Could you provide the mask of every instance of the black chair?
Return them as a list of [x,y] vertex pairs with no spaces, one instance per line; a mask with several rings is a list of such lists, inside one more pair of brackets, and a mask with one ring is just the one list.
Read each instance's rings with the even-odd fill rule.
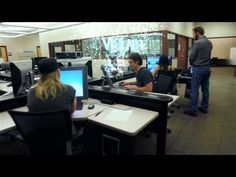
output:
[[[168,91],[169,91],[169,94],[174,95],[178,95],[177,86],[176,84],[178,79],[178,75],[181,70],[175,69],[176,70],[164,71],[158,71],[158,75],[157,79],[158,78],[160,74],[168,76],[173,78],[173,80],[171,82],[170,87]],[[175,106],[179,109],[180,107],[180,105],[176,103],[172,104]],[[173,113],[174,111],[173,109],[169,108],[170,112]]]
[[27,146],[29,154],[36,155],[61,155],[72,154],[71,146],[72,130],[72,122],[70,112],[65,110],[59,110],[61,111],[45,112],[39,113],[25,112],[13,111],[9,111],[9,113],[12,117],[15,123]]
[[163,74],[159,74],[158,78],[155,81],[155,92],[160,93],[167,94],[171,92],[173,83],[174,81],[173,77],[168,76]]
[[[158,78],[155,81],[155,92],[160,93],[167,94],[171,92],[173,83],[174,82],[174,78],[163,74],[159,74]],[[167,132],[170,133],[171,133],[171,130],[168,126],[167,128]]]

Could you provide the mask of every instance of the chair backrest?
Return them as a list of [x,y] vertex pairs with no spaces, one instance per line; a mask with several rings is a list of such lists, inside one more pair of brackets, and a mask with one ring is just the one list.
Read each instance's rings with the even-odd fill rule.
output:
[[160,93],[167,94],[171,92],[172,90],[171,85],[173,82],[173,77],[172,77],[162,74],[161,73],[155,82],[155,92]]
[[42,155],[67,154],[67,142],[71,140],[72,132],[72,122],[70,113],[66,110],[60,110],[60,111],[32,113],[32,112],[9,111],[9,113],[12,117],[28,148],[30,154]]
[[[160,75],[164,75],[170,77],[171,82],[169,86],[169,92],[174,94],[177,93],[177,89],[176,85],[178,73],[178,71],[174,70],[170,70],[168,71],[158,71],[158,75],[156,79],[156,81],[159,79]],[[161,82],[159,85],[160,87]]]

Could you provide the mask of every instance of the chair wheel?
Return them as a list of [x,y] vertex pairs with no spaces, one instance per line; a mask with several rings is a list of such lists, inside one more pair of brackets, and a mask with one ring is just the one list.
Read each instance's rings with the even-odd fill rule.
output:
[[170,113],[174,113],[174,110],[170,110]]
[[169,128],[167,128],[167,133],[171,133],[171,129]]
[[177,106],[178,109],[180,109],[180,106]]

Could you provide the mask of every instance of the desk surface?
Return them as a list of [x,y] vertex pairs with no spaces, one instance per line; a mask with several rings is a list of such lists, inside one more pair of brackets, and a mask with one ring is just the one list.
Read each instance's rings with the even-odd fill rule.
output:
[[12,86],[8,86],[10,87],[6,86],[8,85],[12,82],[6,81],[7,82],[1,81],[0,86],[0,90],[4,91],[5,92],[12,92],[13,91]]
[[[158,113],[154,111],[128,106],[116,104],[117,105],[111,105],[101,104],[99,100],[89,99],[87,102],[95,105],[95,108],[90,110],[87,108],[87,104],[85,103],[82,110],[75,111],[72,115],[73,121],[89,120],[103,125],[129,135],[134,135],[138,133],[143,128],[157,117],[158,117]],[[15,125],[12,119],[9,114],[5,111],[0,113],[0,131],[1,133],[15,127]],[[162,94],[150,92],[153,96],[157,95],[170,96],[173,100],[167,104],[169,105],[173,104],[180,96]],[[17,110],[24,111],[29,110],[25,107],[15,109]],[[103,111],[100,115],[95,117],[95,114],[103,110]],[[8,87],[4,89],[9,90],[11,89]],[[126,92],[126,90],[120,89]],[[3,87],[7,87],[5,86],[1,85]],[[132,78],[131,80],[136,78]]]
[[[0,114],[0,133],[3,133],[15,128],[15,124],[9,113],[6,111],[2,112]],[[24,107],[21,107],[13,110],[22,111],[28,111],[28,109],[25,105]]]
[[[176,102],[179,97],[178,95],[174,95],[164,94],[152,92],[146,92],[152,94],[153,95],[155,95],[159,96],[157,95],[169,96],[173,98],[173,100],[172,101],[168,103],[168,107],[169,106]],[[122,81],[128,82],[132,82],[136,81],[136,77],[135,77],[128,79]]]
[[10,72],[6,73],[5,71],[0,71],[0,76],[7,77],[7,78],[11,78],[11,73]]
[[189,76],[184,76],[179,74],[178,77],[181,79],[187,79],[191,80],[193,78]]
[[88,118],[88,120],[103,126],[131,136],[135,136],[137,134],[145,127],[160,115],[156,112],[137,108],[131,107],[129,108],[131,109],[124,110],[113,108],[109,107],[111,108],[107,108],[102,112],[98,115],[99,116],[94,115]]
[[[75,121],[90,120],[96,123],[101,124],[108,127],[129,135],[135,135],[151,122],[158,116],[157,112],[123,105],[120,104],[110,105],[100,103],[100,101],[95,99],[90,99],[84,102],[83,109],[76,111],[72,114],[72,120]],[[0,113],[0,133],[3,133],[14,128],[15,125],[11,117],[7,111],[5,111]],[[180,96],[170,95],[174,100],[168,104],[169,106],[175,102]],[[28,108],[25,106],[13,110],[24,111],[28,111]],[[93,104],[95,105],[94,109],[88,109],[86,104]],[[101,111],[103,111],[102,113],[95,117],[96,112],[97,113]],[[157,94],[156,92],[152,94]],[[122,117],[118,116],[122,115]],[[111,117],[107,116],[110,115]]]
[[[158,113],[154,111],[151,111],[123,105],[118,104],[114,105],[108,105],[102,104],[97,100],[93,99],[89,99],[88,102],[94,104],[96,108],[89,110],[85,102],[82,111],[75,111],[72,116],[73,121],[89,120],[107,127],[132,136],[136,135],[140,131],[147,125],[151,122],[158,117]],[[12,129],[15,128],[15,124],[7,111],[5,111],[0,113],[0,133],[3,133]],[[13,110],[24,111],[28,111],[28,108],[25,106]],[[95,116],[99,111],[103,111],[97,116]]]

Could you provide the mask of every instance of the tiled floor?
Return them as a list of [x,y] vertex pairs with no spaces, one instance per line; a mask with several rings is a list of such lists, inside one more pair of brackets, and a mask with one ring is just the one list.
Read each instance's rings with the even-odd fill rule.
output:
[[[211,155],[224,154],[228,155],[232,154],[236,154],[236,78],[234,75],[234,69],[231,67],[212,67],[212,74],[210,80],[210,105],[208,114],[198,113],[198,117],[190,117],[183,114],[183,110],[189,108],[190,100],[184,98],[185,84],[178,85],[178,91],[180,98],[178,101],[181,107],[180,109],[175,108],[175,113],[172,114],[170,119],[168,119],[168,126],[172,129],[172,133],[167,135],[166,154],[173,155]],[[155,154],[155,143],[156,134],[151,134],[153,135],[149,138],[140,137],[137,142],[137,154]],[[139,149],[139,144],[143,144],[143,146]]]
[[[210,105],[208,114],[198,113],[198,117],[190,117],[183,114],[183,110],[189,108],[190,103],[189,99],[184,98],[185,85],[181,84],[177,86],[180,98],[178,101],[181,107],[180,109],[175,108],[175,111],[168,120],[168,125],[171,129],[172,133],[167,135],[166,154],[171,155],[211,155],[224,154],[228,155],[232,154],[236,155],[236,79],[233,68],[229,67],[224,67],[216,68],[212,68],[212,74],[210,82]],[[137,142],[136,154],[149,155],[155,154],[156,134],[152,134],[150,138],[142,136],[138,137]],[[12,148],[8,145],[4,145],[4,142],[0,141],[0,154],[18,154],[16,152],[8,150]]]

